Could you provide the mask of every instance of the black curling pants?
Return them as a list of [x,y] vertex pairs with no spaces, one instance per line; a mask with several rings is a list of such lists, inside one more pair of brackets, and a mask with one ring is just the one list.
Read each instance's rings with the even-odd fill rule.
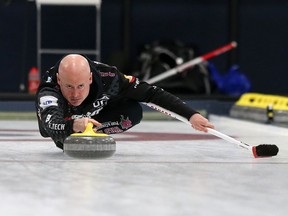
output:
[[123,132],[138,124],[142,119],[143,113],[141,105],[137,101],[129,100],[123,100],[122,98],[122,100],[111,102],[106,105],[103,110],[101,110],[99,114],[95,116],[92,117],[103,125],[96,127],[98,132],[102,132],[108,134],[122,133]]

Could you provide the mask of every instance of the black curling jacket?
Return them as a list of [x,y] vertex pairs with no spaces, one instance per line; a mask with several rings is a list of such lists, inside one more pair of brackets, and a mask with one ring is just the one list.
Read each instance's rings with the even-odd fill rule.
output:
[[150,102],[158,105],[166,109],[176,113],[188,119],[197,112],[192,109],[177,97],[156,86],[147,84],[146,82],[141,82],[136,78],[132,76],[127,76],[118,71],[117,68],[99,62],[93,61],[87,58],[92,74],[93,79],[88,97],[83,102],[80,106],[76,107],[71,106],[63,96],[57,81],[56,75],[58,72],[59,62],[45,73],[42,79],[36,95],[36,106],[38,122],[40,132],[43,137],[51,137],[55,143],[63,143],[66,137],[73,133],[73,122],[75,118],[84,117],[94,117],[110,102],[114,100],[125,99],[135,100],[141,102]]

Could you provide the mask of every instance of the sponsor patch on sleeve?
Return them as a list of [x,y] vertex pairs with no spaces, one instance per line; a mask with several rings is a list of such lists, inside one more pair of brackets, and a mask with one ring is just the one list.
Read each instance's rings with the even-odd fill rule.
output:
[[40,98],[40,106],[43,110],[44,109],[51,106],[58,106],[58,99],[56,97],[52,96],[44,96]]
[[135,77],[133,76],[128,75],[124,75],[125,78],[129,80],[129,83],[132,83],[135,79]]

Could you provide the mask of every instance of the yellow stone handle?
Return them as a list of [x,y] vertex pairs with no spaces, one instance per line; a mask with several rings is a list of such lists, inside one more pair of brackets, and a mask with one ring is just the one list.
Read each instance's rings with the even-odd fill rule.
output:
[[79,133],[74,133],[70,135],[72,136],[108,136],[107,134],[101,133],[96,133],[93,129],[93,125],[90,121],[87,125],[85,130],[83,131],[85,132]]

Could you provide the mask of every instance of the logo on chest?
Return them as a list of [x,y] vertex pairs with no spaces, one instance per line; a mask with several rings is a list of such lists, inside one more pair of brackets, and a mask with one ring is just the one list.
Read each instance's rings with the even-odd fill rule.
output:
[[104,97],[98,99],[93,103],[93,107],[97,109],[101,108],[99,109],[101,109],[105,106],[106,106],[109,99],[110,98],[106,95],[102,96]]
[[[73,114],[71,116],[72,119],[84,118],[85,117],[91,118],[91,117],[96,115],[107,105],[109,98],[107,95],[104,95],[104,96],[98,99],[91,105],[85,109],[81,111],[82,110],[79,110]],[[75,113],[79,112],[78,113],[78,114]]]

